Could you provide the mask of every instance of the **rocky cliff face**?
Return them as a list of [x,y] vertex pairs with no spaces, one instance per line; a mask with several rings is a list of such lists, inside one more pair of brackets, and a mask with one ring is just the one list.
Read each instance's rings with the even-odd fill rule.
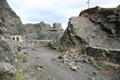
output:
[[14,64],[15,57],[15,53],[13,48],[13,44],[12,46],[11,41],[9,33],[8,33],[6,25],[4,23],[4,18],[2,13],[0,11],[0,80],[13,80],[16,73],[16,69],[13,64]]
[[[67,44],[68,47],[75,48],[79,48],[82,52],[84,47],[89,55],[96,56],[102,56],[102,54],[100,53],[105,52],[107,54],[109,50],[111,53],[115,53],[111,56],[108,57],[111,59],[111,62],[113,58],[114,60],[114,62],[118,62],[119,64],[120,60],[119,61],[120,55],[119,56],[120,51],[120,10],[118,10],[114,8],[106,8],[94,7],[96,8],[92,8],[82,11],[78,17],[74,17],[70,18],[68,26],[61,40],[62,45],[63,44]],[[99,57],[98,59],[100,59]]]
[[2,19],[4,23],[7,27],[9,33],[13,35],[19,35],[17,34],[22,35],[25,33],[24,27],[20,19],[16,14],[10,7],[6,0],[0,0],[0,11],[3,15],[2,14],[3,18],[4,19]]
[[49,24],[43,23],[45,22],[39,22],[41,23],[33,24],[26,24],[25,26],[25,30],[27,38],[31,40],[32,39],[45,40],[53,40],[58,39],[62,36],[63,32],[63,30],[60,23],[54,23],[56,24],[60,24],[58,25],[54,25],[54,27],[50,27],[52,26]]

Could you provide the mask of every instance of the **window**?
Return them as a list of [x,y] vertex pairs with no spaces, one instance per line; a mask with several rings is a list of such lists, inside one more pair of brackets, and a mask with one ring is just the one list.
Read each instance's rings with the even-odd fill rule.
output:
[[19,41],[19,37],[17,37],[17,41]]
[[15,41],[15,37],[13,37],[13,41]]

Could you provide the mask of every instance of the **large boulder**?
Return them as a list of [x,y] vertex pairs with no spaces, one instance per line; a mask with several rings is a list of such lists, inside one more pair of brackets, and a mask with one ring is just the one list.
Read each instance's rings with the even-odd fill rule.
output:
[[[88,55],[97,56],[101,56],[104,51],[106,54],[110,52],[114,54],[113,55],[109,55],[109,60],[116,62],[120,63],[120,30],[120,10],[118,10],[114,8],[106,8],[94,7],[96,8],[92,8],[82,11],[78,17],[74,17],[70,18],[67,29],[65,31],[64,35],[63,35],[61,40],[61,44],[66,44],[68,47],[73,48],[78,48],[82,51],[84,51],[85,48],[88,54]],[[98,59],[100,59],[99,57]]]
[[4,24],[6,25],[9,33],[13,35],[24,35],[25,33],[24,26],[21,21],[20,19],[16,14],[10,7],[6,0],[0,0],[0,12],[2,13],[3,19]]

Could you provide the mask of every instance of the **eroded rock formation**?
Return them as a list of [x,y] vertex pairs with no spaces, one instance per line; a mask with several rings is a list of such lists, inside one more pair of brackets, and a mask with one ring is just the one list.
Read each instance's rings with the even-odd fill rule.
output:
[[[113,61],[114,62],[120,62],[120,43],[120,10],[119,10],[115,8],[106,8],[94,7],[96,8],[92,8],[82,11],[78,17],[74,17],[70,18],[67,29],[66,30],[61,40],[62,45],[63,44],[67,44],[68,47],[75,48],[79,48],[82,52],[84,47],[85,48],[88,54],[94,56],[102,56],[102,52],[105,52],[107,56],[109,52],[109,50],[112,54],[113,55],[109,55],[109,60]],[[98,59],[100,59],[99,57]]]

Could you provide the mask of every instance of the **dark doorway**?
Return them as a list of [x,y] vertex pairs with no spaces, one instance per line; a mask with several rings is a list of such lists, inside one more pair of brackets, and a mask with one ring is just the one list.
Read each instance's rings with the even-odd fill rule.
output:
[[13,37],[13,41],[15,41],[15,37]]
[[17,37],[17,41],[19,41],[19,37]]

